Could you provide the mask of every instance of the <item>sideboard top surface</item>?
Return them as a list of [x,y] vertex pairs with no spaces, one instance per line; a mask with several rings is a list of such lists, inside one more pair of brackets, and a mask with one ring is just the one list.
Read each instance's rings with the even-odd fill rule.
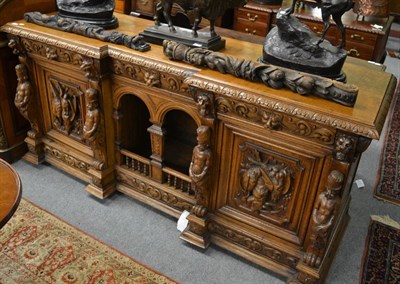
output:
[[[396,81],[392,74],[382,71],[383,67],[357,59],[348,57],[343,69],[347,76],[348,83],[355,85],[359,88],[358,98],[354,107],[348,107],[313,96],[301,96],[287,89],[277,90],[263,84],[236,78],[232,75],[222,74],[216,71],[196,67],[183,63],[171,61],[163,54],[162,47],[152,44],[150,51],[146,52],[135,51],[126,47],[101,41],[40,26],[20,20],[16,22],[11,22],[1,27],[1,31],[38,41],[47,44],[53,45],[95,58],[111,57],[133,62],[153,62],[185,71],[195,80],[201,80],[208,83],[212,91],[221,95],[233,95],[238,99],[267,108],[297,116],[323,124],[374,139],[379,139],[389,105],[394,92]],[[257,61],[262,54],[262,45],[229,38],[226,38],[226,47],[221,53],[240,58]],[[131,35],[139,34],[148,26],[153,25],[152,21],[121,14],[115,13],[119,20],[119,26],[117,31]]]

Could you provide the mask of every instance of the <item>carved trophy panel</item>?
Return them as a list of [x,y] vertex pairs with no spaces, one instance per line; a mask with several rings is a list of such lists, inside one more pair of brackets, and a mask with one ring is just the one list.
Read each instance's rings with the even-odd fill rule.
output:
[[228,188],[228,192],[220,193],[218,197],[221,201],[217,204],[222,212],[229,209],[230,215],[262,230],[275,233],[284,232],[280,237],[284,237],[301,245],[305,237],[305,229],[304,222],[311,209],[309,200],[316,192],[318,185],[314,181],[319,179],[319,173],[323,166],[325,153],[316,149],[311,149],[307,151],[300,151],[291,143],[281,143],[278,148],[278,141],[272,138],[264,137],[264,142],[248,136],[237,129],[227,132],[225,128],[223,133],[230,133],[225,137],[230,137],[231,142],[222,144],[223,160],[232,161],[229,170],[225,166],[223,177],[230,183],[223,185],[224,181],[220,181],[219,188]]
[[83,93],[81,89],[78,85],[58,79],[54,77],[49,77],[48,86],[50,90],[48,99],[50,104],[50,119],[53,128],[66,134],[76,138],[80,137],[82,133],[83,123],[82,113],[83,113],[82,107],[84,106],[83,97]]
[[75,80],[54,72],[47,72],[43,70],[45,88],[47,91],[47,97],[42,96],[42,100],[47,100],[46,102],[42,101],[43,106],[47,105],[46,111],[44,112],[45,120],[45,127],[47,132],[53,129],[66,135],[72,138],[80,141],[82,137],[85,118],[85,98],[84,94],[87,87],[84,81]]

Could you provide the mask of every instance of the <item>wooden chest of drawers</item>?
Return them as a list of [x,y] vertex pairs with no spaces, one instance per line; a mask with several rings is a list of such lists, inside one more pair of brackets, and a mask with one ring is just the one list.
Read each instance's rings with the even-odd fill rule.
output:
[[260,36],[266,36],[267,32],[270,30],[272,21],[280,7],[280,6],[263,5],[255,3],[256,2],[249,1],[244,7],[235,9],[234,18],[234,24],[233,28],[234,30]]
[[155,5],[157,1],[151,0],[132,0],[131,3],[132,12],[134,12],[144,16],[153,17],[154,15],[155,9]]
[[[393,16],[386,18],[371,18],[365,21],[357,20],[357,15],[351,11],[347,11],[342,18],[343,23],[346,28],[346,49],[350,56],[377,62],[383,62],[386,54],[385,48],[391,25],[394,19]],[[242,8],[238,8],[235,12],[234,25],[233,30],[261,36],[265,36],[275,25],[276,14],[281,6],[266,5],[262,5],[249,1],[249,3]],[[295,11],[294,15],[318,34],[322,33],[323,27],[320,8],[314,8],[309,5],[305,5],[305,7]],[[325,38],[335,45],[339,44],[340,38],[340,32],[336,26],[332,24]],[[292,1],[284,0],[282,3],[282,8],[288,8]]]
[[[363,21],[361,19],[357,20],[357,15],[352,11],[347,11],[342,18],[342,21],[346,29],[346,45],[345,49],[348,51],[349,55],[358,58],[378,62],[383,62],[386,54],[385,48],[391,25],[394,19],[392,16],[385,18],[375,18]],[[322,33],[323,25],[321,18],[321,12],[319,8],[314,8],[307,6],[303,9],[299,9],[295,11],[294,15],[318,34]],[[340,32],[336,26],[332,24],[327,33],[326,37],[332,44],[337,45],[339,44],[341,37]]]

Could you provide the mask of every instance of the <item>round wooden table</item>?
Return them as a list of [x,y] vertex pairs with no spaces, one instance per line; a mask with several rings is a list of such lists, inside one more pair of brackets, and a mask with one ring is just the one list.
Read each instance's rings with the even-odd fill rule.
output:
[[6,162],[0,158],[0,228],[2,228],[12,216],[16,210],[18,206],[21,199],[21,194],[22,190],[21,183],[19,176],[13,167]]

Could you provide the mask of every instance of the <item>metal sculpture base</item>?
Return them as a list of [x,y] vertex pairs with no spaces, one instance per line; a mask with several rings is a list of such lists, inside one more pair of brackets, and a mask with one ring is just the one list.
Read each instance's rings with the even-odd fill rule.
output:
[[58,14],[61,18],[65,18],[75,20],[88,25],[95,25],[101,27],[105,29],[113,29],[118,27],[118,20],[113,14],[115,6],[114,1],[110,0],[67,0],[57,0]]
[[162,45],[164,40],[169,40],[181,43],[188,46],[195,47],[204,48],[210,50],[217,51],[225,48],[225,40],[218,36],[211,37],[209,32],[199,32],[197,37],[193,36],[192,30],[184,28],[175,27],[176,31],[170,31],[169,27],[165,24],[161,24],[161,26],[154,25],[147,28],[140,34],[146,42]]
[[318,45],[319,37],[304,24],[294,17],[286,14],[282,10],[277,17],[277,26],[271,30],[267,36],[264,45],[262,62],[271,64],[312,74],[344,82],[346,81],[346,75],[341,71],[347,55],[346,51],[332,45],[326,39]]
[[95,25],[101,27],[105,29],[113,29],[118,27],[118,19],[114,16],[113,16],[109,18],[102,18],[90,17],[90,15],[81,14],[78,16],[75,14],[71,14],[64,11],[59,11],[58,14],[61,18],[63,18],[75,20],[80,22],[83,24],[91,25]]

